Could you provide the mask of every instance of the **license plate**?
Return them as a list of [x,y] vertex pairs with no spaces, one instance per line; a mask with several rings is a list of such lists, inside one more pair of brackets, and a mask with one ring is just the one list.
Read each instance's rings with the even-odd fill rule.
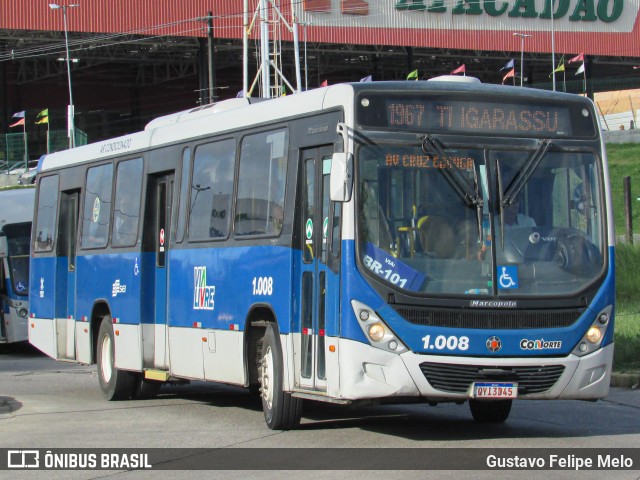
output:
[[486,398],[510,399],[517,398],[517,383],[497,382],[484,382],[480,383],[472,383],[472,398]]

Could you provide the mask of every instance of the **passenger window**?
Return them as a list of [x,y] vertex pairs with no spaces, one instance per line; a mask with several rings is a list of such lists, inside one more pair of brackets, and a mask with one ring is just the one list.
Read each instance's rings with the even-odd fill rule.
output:
[[85,198],[82,219],[82,227],[81,246],[84,248],[97,248],[106,246],[108,237],[111,205],[111,198],[113,167],[112,164],[108,164],[88,169],[87,176]]
[[248,136],[243,140],[239,172],[238,189],[235,222],[235,232],[237,236],[256,235],[278,235],[282,232],[284,217],[284,202],[286,175],[288,140],[287,130],[283,129],[278,131],[265,132]]
[[55,221],[57,216],[58,196],[58,175],[45,177],[41,180],[38,197],[36,228],[36,234],[34,246],[35,251],[52,251],[55,235]]
[[143,165],[142,158],[126,161],[118,163],[115,198],[114,221],[112,237],[112,246],[132,246],[136,244],[139,221],[139,216],[141,196],[141,186]]
[[186,147],[183,152],[181,175],[179,205],[179,211],[177,221],[176,242],[179,243],[183,242],[186,226],[187,209],[189,194],[189,186],[190,148]]
[[223,141],[202,145],[196,148],[190,194],[189,240],[204,240],[220,238],[227,238],[229,230],[233,188],[235,157],[235,139],[228,139]]

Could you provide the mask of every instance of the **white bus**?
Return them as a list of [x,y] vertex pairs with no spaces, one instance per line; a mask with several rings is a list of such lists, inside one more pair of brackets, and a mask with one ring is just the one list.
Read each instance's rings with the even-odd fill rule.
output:
[[0,343],[8,343],[28,341],[27,325],[28,319],[28,309],[29,251],[35,192],[35,187],[20,187],[18,188],[0,188],[0,277],[2,281],[0,288],[0,295],[2,308],[0,315],[2,321],[0,327]]
[[164,381],[197,379],[239,385],[260,393],[269,428],[292,429],[300,421],[304,399],[344,404],[365,401],[468,402],[476,421],[506,421],[514,399],[597,399],[607,396],[613,355],[614,241],[606,156],[593,103],[579,96],[531,89],[479,84],[465,78],[466,82],[430,81],[342,84],[272,100],[233,99],[154,120],[141,132],[46,156],[41,165],[32,245],[30,342],[50,356],[62,360],[97,365],[100,387],[109,401],[153,396]]

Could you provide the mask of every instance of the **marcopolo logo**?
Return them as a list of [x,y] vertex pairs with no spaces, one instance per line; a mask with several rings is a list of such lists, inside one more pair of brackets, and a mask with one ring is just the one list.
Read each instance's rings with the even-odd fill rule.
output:
[[215,286],[207,286],[206,270],[206,266],[194,267],[194,297],[193,308],[196,310],[213,310],[214,308]]
[[560,349],[562,346],[562,341],[547,341],[543,339],[536,340],[522,339],[520,342],[520,348],[523,350],[531,350]]
[[513,308],[517,307],[517,301],[513,300],[472,300],[468,303],[470,307],[481,308]]

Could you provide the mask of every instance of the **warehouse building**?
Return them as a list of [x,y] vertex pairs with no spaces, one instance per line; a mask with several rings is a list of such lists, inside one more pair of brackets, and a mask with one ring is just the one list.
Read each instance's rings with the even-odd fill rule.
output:
[[[35,158],[43,152],[49,131],[65,131],[71,84],[76,126],[91,142],[142,129],[150,119],[167,113],[187,109],[214,100],[235,97],[243,88],[243,31],[248,31],[248,77],[251,85],[259,67],[260,5],[268,9],[268,31],[273,59],[290,83],[275,81],[279,94],[292,94],[295,87],[294,26],[297,30],[301,89],[313,89],[324,83],[369,80],[425,79],[454,72],[477,77],[487,83],[504,83],[583,94],[640,89],[640,0],[180,0],[78,0],[54,3],[49,0],[22,0],[18,2],[0,1],[0,127],[4,135],[20,132],[12,115],[25,112],[25,130],[29,135],[29,156]],[[633,107],[634,97],[620,96]],[[259,96],[259,88],[253,88],[251,95]]]

